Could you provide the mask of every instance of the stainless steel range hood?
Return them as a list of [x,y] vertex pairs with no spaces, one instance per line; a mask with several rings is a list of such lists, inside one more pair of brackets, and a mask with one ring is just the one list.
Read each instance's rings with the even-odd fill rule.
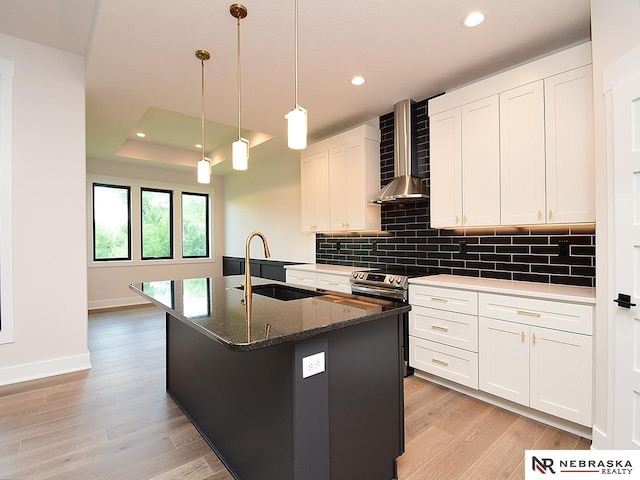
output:
[[408,99],[396,103],[394,107],[394,178],[372,198],[368,202],[373,203],[405,202],[428,198],[420,178],[412,175],[411,167],[415,155],[412,135],[411,106],[412,101]]

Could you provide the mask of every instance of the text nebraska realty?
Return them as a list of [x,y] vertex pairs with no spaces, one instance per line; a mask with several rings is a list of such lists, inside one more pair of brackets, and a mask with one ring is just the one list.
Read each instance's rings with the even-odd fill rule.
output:
[[597,469],[601,474],[612,475],[631,475],[633,466],[630,460],[587,460],[581,459],[579,460],[559,460],[560,471],[593,470]]

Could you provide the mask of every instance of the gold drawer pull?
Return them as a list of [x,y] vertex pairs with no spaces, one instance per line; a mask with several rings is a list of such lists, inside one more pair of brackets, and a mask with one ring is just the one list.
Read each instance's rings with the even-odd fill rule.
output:
[[538,312],[534,312],[523,310],[516,310],[516,313],[520,315],[523,315],[535,317],[541,317],[541,314]]
[[448,301],[448,299],[440,297],[437,297],[431,296],[431,300],[436,302],[447,303]]
[[533,344],[535,344],[537,339],[536,334],[535,336],[535,332],[534,334],[533,332],[532,339]]
[[448,366],[448,362],[441,360],[440,360],[436,358],[432,358],[432,362],[440,365],[447,366]]
[[524,342],[526,337],[525,333],[523,330],[521,333],[521,338],[522,342]]
[[448,327],[441,326],[439,325],[433,324],[431,327],[432,329],[446,332],[448,331]]

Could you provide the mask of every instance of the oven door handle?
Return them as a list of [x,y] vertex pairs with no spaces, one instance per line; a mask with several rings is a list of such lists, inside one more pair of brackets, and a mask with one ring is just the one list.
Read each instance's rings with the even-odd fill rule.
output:
[[367,286],[359,284],[352,284],[352,293],[361,293],[374,295],[384,297],[397,299],[404,300],[405,294],[405,289],[394,289],[377,287]]

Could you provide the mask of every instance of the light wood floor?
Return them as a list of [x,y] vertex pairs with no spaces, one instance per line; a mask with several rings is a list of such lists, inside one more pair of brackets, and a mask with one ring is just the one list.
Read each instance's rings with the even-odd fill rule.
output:
[[[93,368],[87,371],[0,387],[0,479],[51,480],[128,479],[183,480],[220,480],[233,478],[165,392],[164,314],[152,306],[90,314],[89,343]],[[588,441],[491,406],[429,383],[413,376],[405,381],[406,453],[399,459],[399,476],[401,480],[443,479],[524,479],[524,449],[587,449]]]

